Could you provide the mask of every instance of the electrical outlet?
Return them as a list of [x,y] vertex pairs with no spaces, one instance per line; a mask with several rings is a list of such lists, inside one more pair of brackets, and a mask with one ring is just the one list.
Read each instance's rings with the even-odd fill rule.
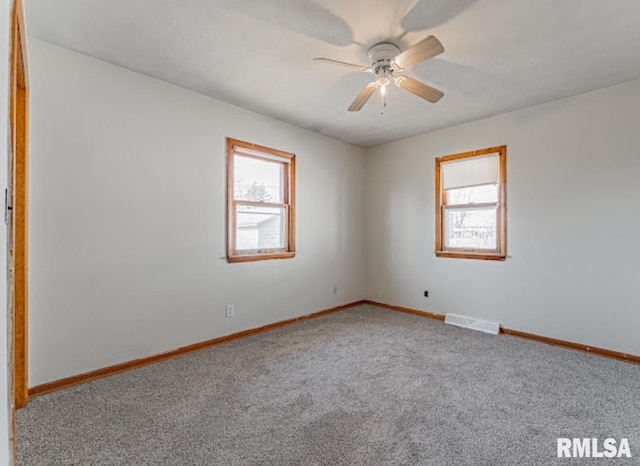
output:
[[333,294],[337,294],[338,290],[338,286],[336,285],[334,285],[333,290]]
[[235,305],[230,304],[226,305],[226,314],[225,314],[227,318],[234,316],[234,306]]
[[429,293],[426,289],[424,292],[424,296],[427,297],[429,296]]

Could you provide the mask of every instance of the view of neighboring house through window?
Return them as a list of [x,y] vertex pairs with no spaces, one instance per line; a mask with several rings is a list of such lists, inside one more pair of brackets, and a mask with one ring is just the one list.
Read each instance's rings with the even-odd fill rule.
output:
[[295,156],[296,155],[228,138],[227,142],[228,224],[227,253],[228,261],[234,262],[293,257],[295,253],[294,240],[294,198]]
[[436,255],[443,257],[452,257],[490,259],[500,260],[506,258],[506,145],[464,153],[436,158]]

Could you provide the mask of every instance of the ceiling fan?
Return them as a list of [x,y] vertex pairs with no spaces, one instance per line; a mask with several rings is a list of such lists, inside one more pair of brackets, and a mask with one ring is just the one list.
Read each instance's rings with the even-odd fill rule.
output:
[[374,73],[378,78],[366,86],[355,99],[348,110],[353,112],[359,111],[375,92],[379,88],[385,107],[386,105],[386,88],[392,81],[399,87],[432,103],[439,101],[444,96],[443,92],[412,78],[396,74],[401,73],[419,63],[423,62],[444,52],[444,48],[438,39],[433,36],[429,36],[402,52],[399,47],[390,42],[381,42],[374,45],[368,50],[369,67],[326,58],[314,58],[315,61],[346,67],[359,71]]

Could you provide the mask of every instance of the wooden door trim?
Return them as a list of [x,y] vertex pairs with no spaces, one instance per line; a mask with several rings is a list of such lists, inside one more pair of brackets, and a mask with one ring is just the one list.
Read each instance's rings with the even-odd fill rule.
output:
[[19,409],[28,403],[27,356],[28,280],[28,142],[29,96],[26,51],[26,37],[22,0],[14,0],[12,16],[10,95],[10,119],[11,149],[13,153],[13,164],[10,175],[13,179],[13,196],[11,201],[13,229],[13,267],[12,320],[13,396],[14,408]]

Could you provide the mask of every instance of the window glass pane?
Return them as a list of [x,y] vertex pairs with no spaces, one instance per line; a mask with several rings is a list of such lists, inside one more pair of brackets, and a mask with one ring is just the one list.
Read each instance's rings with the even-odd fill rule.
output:
[[234,198],[237,200],[243,200],[257,202],[283,203],[283,184],[284,164],[277,162],[257,159],[252,157],[247,157],[239,155],[235,155],[233,168],[234,176]]
[[447,204],[453,205],[456,204],[484,203],[491,202],[498,202],[498,184],[488,184],[486,185],[463,188],[447,189]]
[[493,250],[497,250],[497,237],[496,233],[497,219],[497,207],[492,207],[488,208],[445,208],[445,215],[444,238],[445,248],[484,249]]
[[286,212],[285,208],[277,207],[268,207],[236,205],[236,249],[239,251],[254,251],[280,249],[284,249],[286,241]]

